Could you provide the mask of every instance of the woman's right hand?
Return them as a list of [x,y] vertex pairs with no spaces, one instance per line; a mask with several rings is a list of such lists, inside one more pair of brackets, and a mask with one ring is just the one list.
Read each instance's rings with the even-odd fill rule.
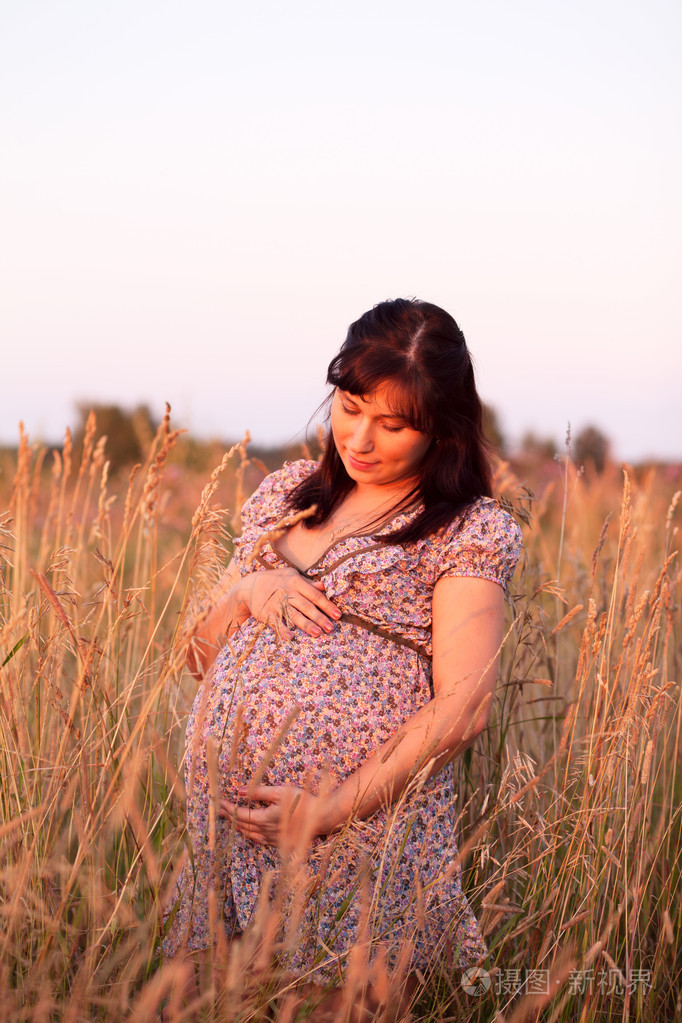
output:
[[292,626],[314,637],[333,630],[333,622],[341,618],[341,611],[325,596],[323,583],[307,579],[293,568],[254,571],[242,576],[233,560],[215,588],[210,608],[190,635],[187,657],[188,668],[197,680],[203,678],[230,634],[251,616],[274,627],[283,638],[292,639]]
[[313,637],[318,637],[324,632],[331,632],[333,625],[341,616],[339,609],[327,598],[322,581],[311,581],[290,566],[278,569],[258,570],[241,577],[234,588],[248,613],[258,620],[273,626],[285,638],[292,639],[291,627],[295,627]]

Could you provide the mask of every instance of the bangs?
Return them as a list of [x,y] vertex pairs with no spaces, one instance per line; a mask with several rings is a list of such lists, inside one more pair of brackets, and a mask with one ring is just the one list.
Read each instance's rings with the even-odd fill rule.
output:
[[418,432],[434,436],[434,421],[429,413],[428,390],[425,379],[417,372],[416,367],[397,366],[388,368],[386,359],[376,360],[366,357],[360,359],[346,358],[341,353],[330,366],[327,382],[348,393],[370,401],[380,388],[386,388],[384,397],[392,416]]

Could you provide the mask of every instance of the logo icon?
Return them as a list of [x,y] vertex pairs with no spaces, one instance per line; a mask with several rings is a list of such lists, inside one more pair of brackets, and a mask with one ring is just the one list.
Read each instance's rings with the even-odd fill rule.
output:
[[461,980],[461,986],[466,993],[473,996],[479,996],[484,994],[490,989],[491,983],[491,978],[489,973],[484,969],[475,967],[467,969],[463,972]]

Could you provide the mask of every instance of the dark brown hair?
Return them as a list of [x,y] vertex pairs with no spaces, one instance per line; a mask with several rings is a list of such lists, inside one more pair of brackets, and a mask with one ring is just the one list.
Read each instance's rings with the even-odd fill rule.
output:
[[[344,343],[328,368],[327,383],[365,399],[373,395],[381,384],[389,383],[395,403],[394,412],[410,426],[434,439],[422,462],[416,486],[399,507],[420,499],[425,507],[419,515],[402,528],[381,538],[392,543],[409,543],[427,536],[444,526],[480,496],[491,496],[491,473],[482,426],[482,405],[476,389],[471,358],[463,335],[454,318],[440,307],[414,299],[398,299],[379,303],[351,325]],[[310,525],[323,523],[354,486],[329,435],[327,446],[319,467],[289,495],[291,509],[302,510],[316,503],[318,512],[305,522]]]

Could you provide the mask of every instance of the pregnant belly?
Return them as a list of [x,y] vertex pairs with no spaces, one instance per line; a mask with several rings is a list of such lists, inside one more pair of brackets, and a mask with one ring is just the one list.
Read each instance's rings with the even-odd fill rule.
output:
[[235,795],[237,787],[256,776],[268,784],[301,784],[315,791],[325,773],[330,774],[332,784],[342,780],[395,732],[401,723],[429,699],[429,681],[423,661],[415,652],[343,621],[329,634],[316,639],[299,632],[288,642],[277,641],[271,629],[245,628],[232,655],[224,650],[217,660],[215,670],[198,695],[188,728],[188,744],[198,738],[203,748],[210,737],[216,749],[222,786]]

